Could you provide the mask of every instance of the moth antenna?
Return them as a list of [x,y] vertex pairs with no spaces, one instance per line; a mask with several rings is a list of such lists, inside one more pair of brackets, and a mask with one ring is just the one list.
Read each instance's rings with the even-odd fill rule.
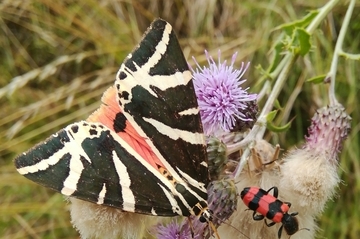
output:
[[[211,228],[215,234],[217,239],[220,239],[220,237],[216,228],[214,224],[210,221],[209,220],[209,224]],[[210,234],[211,236],[211,233]]]
[[206,228],[208,228],[208,232],[209,234],[208,233],[209,237],[210,238],[212,234],[211,231],[212,227],[211,226]]

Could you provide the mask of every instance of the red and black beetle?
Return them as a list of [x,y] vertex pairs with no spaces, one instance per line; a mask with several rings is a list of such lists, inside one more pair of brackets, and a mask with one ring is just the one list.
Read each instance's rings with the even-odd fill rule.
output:
[[[277,199],[278,195],[278,187],[273,187],[266,191],[260,188],[256,187],[246,187],[241,193],[241,197],[245,204],[250,209],[254,211],[253,216],[253,220],[261,220],[265,218],[265,217],[273,221],[271,223],[267,223],[266,219],[264,220],[266,225],[269,227],[274,225],[277,223],[283,223],[278,232],[278,238],[281,239],[282,229],[284,229],[288,235],[292,235],[296,233],[299,229],[298,220],[294,217],[299,213],[295,212],[288,214],[289,208],[291,207],[291,203],[287,202],[283,202]],[[268,194],[273,189],[273,195]],[[256,215],[257,212],[261,214]]]

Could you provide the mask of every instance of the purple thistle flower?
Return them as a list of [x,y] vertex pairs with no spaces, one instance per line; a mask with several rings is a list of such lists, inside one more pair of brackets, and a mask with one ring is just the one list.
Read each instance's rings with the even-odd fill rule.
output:
[[159,224],[152,230],[152,234],[155,234],[156,238],[161,239],[190,239],[192,238],[191,233],[190,226],[185,223],[184,222],[180,223],[175,219],[176,220],[173,220],[169,223],[167,225]]
[[204,131],[206,135],[214,135],[222,131],[229,132],[236,124],[237,120],[246,121],[252,121],[253,119],[247,117],[246,110],[248,110],[248,106],[247,102],[256,100],[257,94],[250,94],[247,92],[248,88],[244,89],[240,86],[247,80],[240,80],[251,63],[245,64],[243,62],[240,69],[234,69],[234,65],[237,54],[236,52],[232,57],[231,65],[227,65],[226,59],[222,64],[220,59],[221,53],[219,49],[218,54],[218,63],[205,51],[206,56],[209,66],[201,68],[197,61],[193,58],[197,66],[196,71],[190,67],[193,73],[195,90],[200,110],[201,119],[204,127]]

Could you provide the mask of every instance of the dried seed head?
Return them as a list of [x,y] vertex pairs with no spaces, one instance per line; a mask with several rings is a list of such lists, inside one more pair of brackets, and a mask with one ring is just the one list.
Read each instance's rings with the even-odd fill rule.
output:
[[309,134],[303,147],[299,149],[294,149],[290,151],[284,159],[284,163],[281,166],[282,175],[279,186],[287,200],[291,201],[300,215],[315,217],[323,211],[326,203],[334,194],[340,180],[337,172],[338,166],[338,154],[342,148],[342,144],[349,132],[351,118],[346,114],[345,110],[341,105],[324,107],[318,110],[313,117],[311,125],[308,130]]
[[70,197],[69,199],[70,203],[71,222],[75,228],[79,231],[81,238],[92,238],[96,239],[105,238],[109,239],[124,238],[137,238],[150,237],[146,229],[157,223],[158,218],[152,216],[129,212],[125,212],[116,208],[99,205],[74,198]]
[[[277,186],[279,190],[279,199],[283,201],[291,202],[291,212],[298,212],[299,228],[307,228],[311,231],[304,230],[298,232],[291,236],[292,239],[309,238],[314,238],[317,228],[316,223],[316,218],[323,210],[327,201],[334,195],[336,187],[340,181],[337,171],[338,154],[349,131],[351,118],[345,113],[345,109],[341,106],[329,106],[318,110],[312,119],[312,123],[309,129],[309,135],[306,139],[306,144],[301,149],[294,149],[287,153],[280,166],[280,170],[264,170],[255,177],[249,178],[246,174],[242,172],[238,180],[237,186],[239,190],[250,185],[267,189],[273,186]],[[239,202],[237,211],[231,216],[230,221],[232,225],[241,231],[245,231],[250,238],[275,238],[278,230],[281,225],[277,223],[274,227],[268,228],[264,224],[253,220],[251,212],[244,212],[245,207],[243,203]],[[225,224],[222,224],[218,231],[221,237],[228,238],[236,237],[238,233]]]

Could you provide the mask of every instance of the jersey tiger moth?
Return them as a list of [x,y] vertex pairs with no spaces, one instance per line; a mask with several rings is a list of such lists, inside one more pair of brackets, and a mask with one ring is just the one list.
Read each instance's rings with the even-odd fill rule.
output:
[[157,19],[150,26],[137,48],[127,57],[117,73],[115,83],[103,94],[101,106],[87,120],[71,124],[16,158],[15,165],[20,174],[37,183],[69,196],[95,203],[121,209],[125,211],[160,216],[198,216],[201,222],[211,222],[211,213],[208,208],[206,188],[209,182],[206,146],[191,74],[175,34],[170,24],[161,19]]

